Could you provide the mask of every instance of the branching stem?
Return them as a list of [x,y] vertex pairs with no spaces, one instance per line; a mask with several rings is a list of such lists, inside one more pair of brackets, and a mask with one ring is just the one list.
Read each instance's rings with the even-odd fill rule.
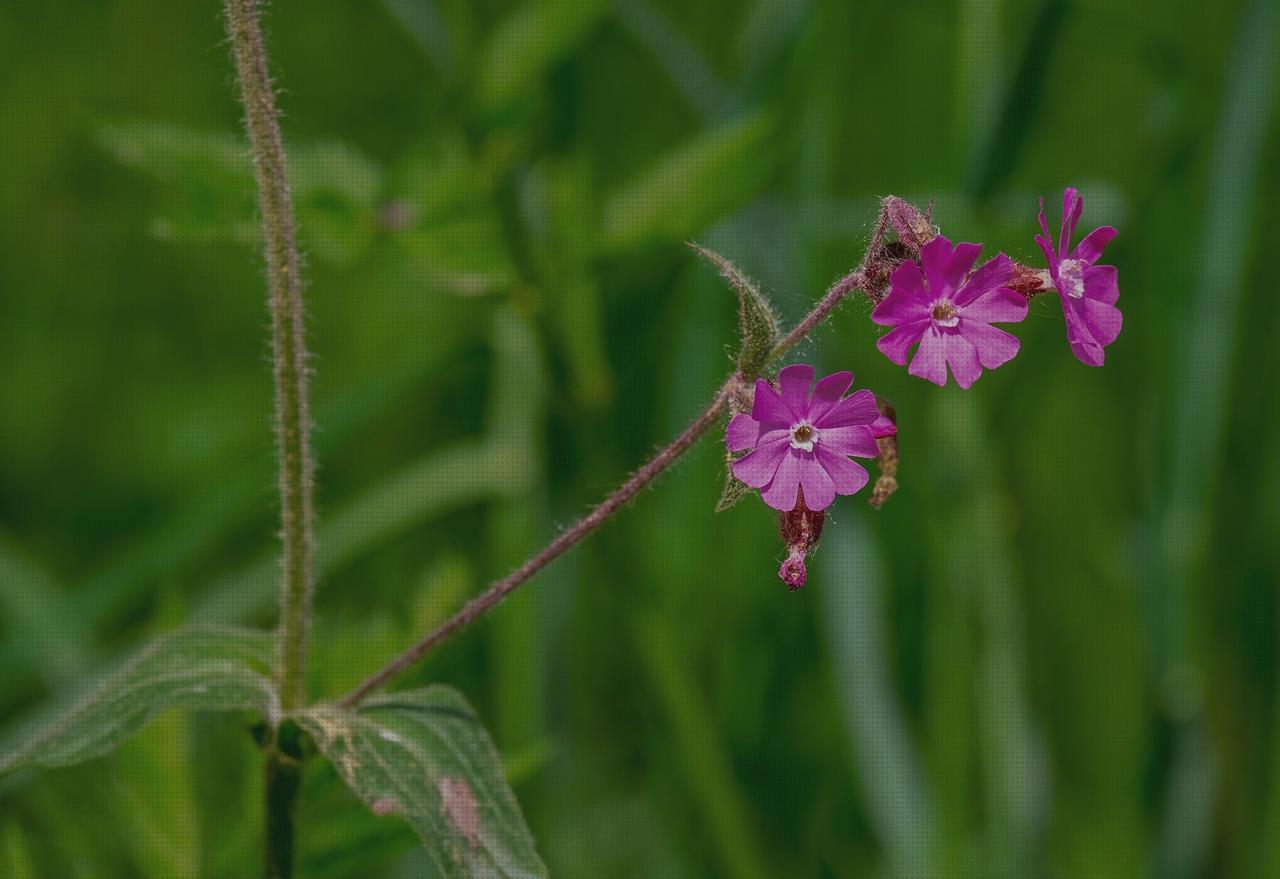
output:
[[[422,658],[431,650],[492,609],[508,595],[599,527],[669,467],[718,421],[731,397],[744,390],[742,379],[736,373],[725,381],[704,411],[673,441],[660,451],[599,505],[509,575],[497,581],[443,623],[363,682],[340,701],[343,707],[351,708]],[[883,238],[888,224],[883,206],[862,266],[835,282],[807,315],[770,352],[769,361],[773,362],[790,350],[831,314],[839,303],[853,290],[862,290],[874,301],[884,292],[868,280],[871,275],[882,276],[883,272],[867,272],[868,265],[884,260]]]

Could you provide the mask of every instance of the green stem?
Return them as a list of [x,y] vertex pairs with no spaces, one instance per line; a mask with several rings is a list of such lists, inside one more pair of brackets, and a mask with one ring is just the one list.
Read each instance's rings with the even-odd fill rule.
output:
[[265,768],[265,788],[264,809],[265,833],[264,846],[266,879],[291,879],[294,857],[294,815],[296,798],[301,779],[301,768],[298,762],[272,745]]
[[300,266],[292,204],[287,181],[285,156],[258,18],[257,0],[226,0],[226,13],[245,113],[245,124],[253,156],[265,248],[272,333],[278,475],[281,510],[282,567],[278,668],[281,707],[286,711],[299,707],[305,702],[304,681],[314,568],[313,505],[313,460],[309,440],[308,376]]

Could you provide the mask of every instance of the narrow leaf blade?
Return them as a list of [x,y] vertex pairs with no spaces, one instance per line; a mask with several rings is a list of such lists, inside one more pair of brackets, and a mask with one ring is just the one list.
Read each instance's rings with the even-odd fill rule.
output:
[[690,247],[715,267],[729,284],[733,287],[739,298],[739,317],[741,344],[738,356],[738,371],[748,380],[756,378],[767,363],[769,354],[780,337],[779,323],[774,311],[754,281],[741,272],[732,262],[710,249],[691,243]]
[[464,697],[449,687],[432,687],[376,697],[354,711],[327,704],[315,705],[294,719],[307,730],[353,791],[378,815],[396,815],[407,821],[419,836],[441,875],[455,879],[479,876],[507,879],[530,879],[547,876],[513,794],[503,776],[500,761],[491,741]]
[[79,763],[108,753],[160,712],[170,707],[201,711],[258,710],[269,716],[274,710],[275,699],[270,670],[274,649],[274,636],[270,632],[225,628],[188,628],[166,634],[138,653],[73,705],[8,752],[0,755],[0,775],[19,768],[52,767]]

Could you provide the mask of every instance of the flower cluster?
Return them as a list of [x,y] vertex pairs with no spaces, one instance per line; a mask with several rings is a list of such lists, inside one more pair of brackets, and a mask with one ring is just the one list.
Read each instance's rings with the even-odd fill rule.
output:
[[[889,293],[874,307],[872,321],[893,328],[877,342],[880,350],[893,362],[906,366],[910,347],[917,346],[907,371],[940,386],[946,385],[948,370],[959,386],[968,389],[985,369],[993,369],[1011,360],[1019,351],[1018,339],[991,324],[1020,322],[1027,316],[1029,295],[1050,286],[1057,291],[1063,310],[1069,344],[1078,359],[1091,366],[1103,365],[1104,347],[1117,339],[1123,318],[1115,305],[1119,295],[1115,267],[1095,265],[1107,243],[1117,234],[1113,227],[1097,227],[1072,250],[1070,245],[1084,205],[1078,191],[1070,187],[1064,192],[1062,225],[1055,251],[1041,202],[1039,222],[1044,235],[1034,237],[1046,257],[1048,271],[1039,273],[1017,264],[1002,253],[973,269],[983,246],[969,243],[955,244],[940,234],[918,247],[919,259],[904,259],[891,275]],[[909,237],[919,241],[920,223],[901,220]],[[1030,277],[1040,281],[1028,291],[1022,279]]]
[[[1043,234],[1034,236],[1047,261],[1045,270],[1023,265],[1000,253],[978,265],[982,244],[953,242],[936,231],[929,218],[901,199],[886,198],[881,223],[862,269],[851,275],[874,302],[871,321],[891,329],[876,342],[882,353],[913,375],[945,387],[949,374],[961,388],[969,388],[984,372],[1005,364],[1019,352],[1020,340],[994,324],[1014,324],[1027,318],[1030,298],[1052,288],[1059,296],[1071,350],[1085,365],[1102,366],[1106,347],[1117,339],[1122,324],[1115,267],[1096,264],[1117,231],[1107,226],[1096,228],[1071,248],[1083,207],[1079,191],[1069,187],[1063,195],[1063,215],[1056,248],[1040,201],[1039,223]],[[882,473],[871,501],[877,508],[896,487],[897,431],[890,408],[865,389],[847,395],[854,381],[851,371],[836,372],[814,383],[814,369],[806,364],[783,367],[774,383],[756,379],[753,396],[744,386],[738,412],[727,425],[726,444],[730,453],[746,453],[730,460],[731,480],[760,491],[763,502],[780,513],[780,526],[788,554],[778,574],[793,590],[807,582],[805,559],[820,538],[827,509],[838,495],[854,495],[870,481],[867,471],[851,458],[877,458]],[[880,237],[886,224],[896,233],[897,241],[886,246]],[[725,275],[742,290],[750,285],[736,271]]]

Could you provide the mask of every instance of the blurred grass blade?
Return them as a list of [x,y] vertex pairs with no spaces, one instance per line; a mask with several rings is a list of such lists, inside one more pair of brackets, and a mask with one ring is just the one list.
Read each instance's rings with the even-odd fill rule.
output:
[[[512,477],[521,485],[525,475],[513,472],[521,462],[512,462],[481,441],[471,441],[433,452],[381,482],[339,508],[321,522],[317,534],[316,574],[321,579],[361,552],[397,536],[418,523],[446,512],[499,494],[510,486]],[[265,553],[247,568],[219,579],[207,592],[194,609],[194,618],[203,623],[225,623],[252,619],[273,606],[279,573],[275,553]]]
[[533,245],[531,258],[536,267],[539,286],[549,300],[552,330],[571,370],[575,403],[584,408],[599,408],[612,398],[614,381],[604,342],[607,337],[600,286],[594,261],[599,245],[599,215],[588,166],[584,162],[545,161],[522,179],[521,196],[522,213]]
[[885,587],[879,548],[862,525],[854,519],[840,528],[828,529],[814,587],[822,592],[833,682],[842,705],[853,756],[870,820],[897,876],[908,877],[935,875],[931,870],[941,838],[935,805],[901,708],[895,695],[884,628],[881,592]]
[[726,746],[717,730],[717,721],[708,709],[706,697],[699,693],[689,672],[692,665],[671,635],[667,622],[656,616],[636,616],[634,628],[637,656],[674,732],[676,750],[681,756],[693,795],[700,799],[701,812],[709,823],[711,842],[721,866],[718,874],[743,879],[763,879],[770,874],[750,820],[750,810],[735,779]]
[[29,660],[38,668],[47,682],[60,682],[77,668],[88,647],[86,619],[59,588],[50,574],[5,538],[0,538],[0,619],[4,620],[5,638],[10,649]]
[[440,72],[447,76],[453,71],[453,60],[448,31],[434,0],[382,0],[382,4],[391,16]]
[[197,711],[258,710],[270,718],[275,710],[275,695],[270,671],[274,650],[274,636],[268,632],[194,627],[169,633],[148,646],[74,705],[0,758],[0,774],[24,767],[51,767],[79,763],[107,753],[145,725],[156,714],[170,707]]
[[316,705],[294,718],[310,734],[347,783],[377,816],[395,815],[407,821],[418,834],[442,876],[457,879],[481,876],[521,879],[547,876],[514,796],[502,774],[501,763],[488,736],[465,699],[451,688],[437,686],[375,697],[353,712],[330,705]]
[[[988,840],[986,858],[993,876],[1021,877],[1031,870],[1036,846],[1044,830],[1051,801],[1047,755],[1035,724],[1022,673],[1025,655],[1020,604],[1015,588],[1013,548],[1004,536],[1015,531],[1012,512],[995,465],[998,447],[989,433],[976,398],[972,395],[937,397],[932,435],[941,438],[937,449],[946,464],[947,501],[939,505],[941,543],[933,577],[956,601],[975,605],[981,639],[976,648],[973,698],[965,700],[964,711],[977,707],[977,746],[982,761]],[[960,803],[962,813],[971,813],[973,802]],[[956,624],[965,626],[970,616],[962,613]],[[944,637],[952,641],[961,636],[952,631]]]
[[[321,579],[360,553],[393,538],[420,523],[448,511],[498,496],[524,494],[536,478],[537,467],[530,436],[510,433],[505,413],[517,415],[536,403],[542,394],[539,373],[530,367],[537,350],[531,336],[513,313],[499,310],[494,321],[494,345],[500,356],[491,401],[487,439],[465,441],[430,453],[347,502],[320,522],[317,534],[316,573]],[[198,621],[210,623],[247,621],[269,609],[274,601],[278,564],[273,553],[265,554],[244,569],[219,579],[205,594],[193,614]]]
[[604,209],[604,250],[614,253],[656,240],[686,240],[695,236],[713,221],[746,202],[771,175],[776,152],[769,144],[775,128],[773,117],[766,111],[757,111],[699,135],[674,150],[610,197]]
[[497,25],[483,50],[478,64],[475,98],[481,109],[488,114],[500,110],[527,90],[536,88],[547,71],[577,48],[609,11],[609,0],[526,0]]
[[734,98],[734,94],[719,77],[714,67],[662,10],[649,0],[614,0],[614,8],[618,19],[639,43],[649,51],[688,103],[704,119],[711,118],[719,111],[727,107]]

